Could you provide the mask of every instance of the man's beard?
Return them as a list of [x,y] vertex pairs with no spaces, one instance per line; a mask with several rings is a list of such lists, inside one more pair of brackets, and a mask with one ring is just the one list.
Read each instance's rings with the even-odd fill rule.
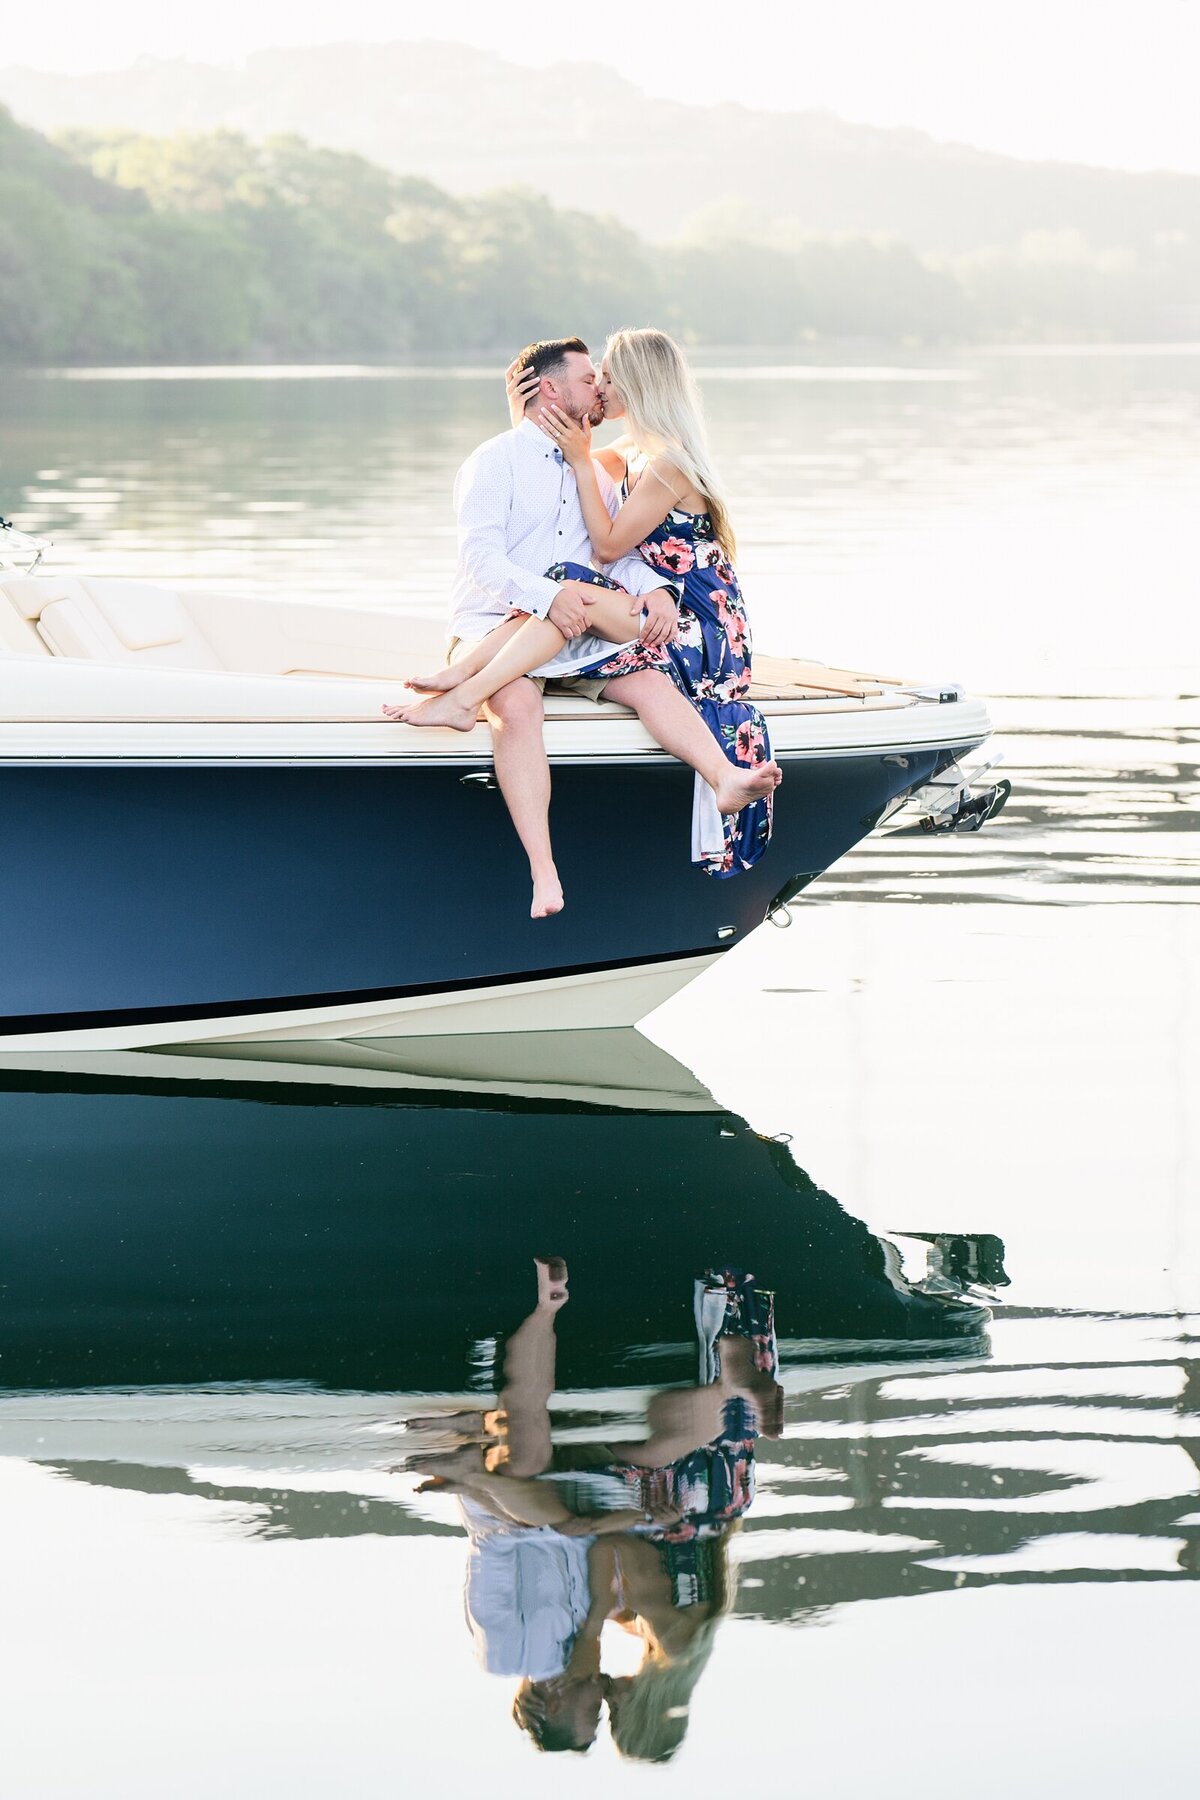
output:
[[603,422],[605,411],[605,404],[603,398],[598,397],[585,415],[591,427],[596,428]]

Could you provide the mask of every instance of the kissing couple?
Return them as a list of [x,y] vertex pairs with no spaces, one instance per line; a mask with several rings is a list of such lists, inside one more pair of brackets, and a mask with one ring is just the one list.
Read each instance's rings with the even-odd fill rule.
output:
[[[550,770],[543,739],[543,694],[547,687],[629,707],[659,746],[697,772],[697,802],[693,810],[693,861],[714,877],[733,876],[757,862],[770,839],[773,793],[781,778],[760,712],[750,703],[751,637],[734,565],[736,546],[724,492],[709,454],[698,390],[682,351],[669,335],[654,329],[623,329],[610,336],[598,371],[579,337],[540,341],[519,352],[506,374],[512,429],[481,444],[458,471],[453,492],[459,541],[447,666],[407,684],[429,698],[384,707],[386,716],[406,724],[472,730],[482,706],[492,727],[496,776],[531,867],[534,920],[558,913],[565,905],[549,832]],[[623,420],[624,434],[615,445],[593,452],[592,429],[605,420]]]

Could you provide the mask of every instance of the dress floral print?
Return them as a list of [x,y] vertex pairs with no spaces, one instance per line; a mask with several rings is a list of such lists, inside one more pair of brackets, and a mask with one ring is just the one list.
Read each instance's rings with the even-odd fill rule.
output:
[[[673,677],[674,673],[666,647],[651,647],[635,641],[611,654],[605,655],[572,671],[572,676],[603,677],[613,679],[649,668]],[[569,562],[562,562],[553,565],[545,571],[547,578],[556,582],[581,581],[619,591],[621,584],[585,565]]]
[[[680,1514],[677,1524],[650,1529],[645,1534],[656,1543],[678,1607],[711,1599],[711,1543],[748,1510],[755,1496],[755,1448],[759,1433],[755,1415],[742,1397],[727,1400],[719,1434],[710,1444],[690,1452],[675,1463],[653,1470],[630,1464],[613,1464],[612,1471],[623,1481],[631,1505],[645,1510],[665,1506]],[[713,1379],[719,1373],[721,1341],[737,1335],[749,1341],[754,1369],[777,1380],[778,1360],[773,1291],[763,1288],[754,1275],[739,1268],[710,1269],[695,1286],[715,1298],[724,1297],[723,1316],[709,1347],[708,1372]]]
[[[678,685],[697,707],[730,761],[742,765],[759,764],[771,756],[766,724],[758,708],[749,702],[752,640],[736,573],[714,536],[711,515],[674,510],[641,546],[642,558],[683,586],[677,638],[666,650]],[[773,795],[767,795],[724,820],[724,853],[704,863],[707,873],[726,878],[751,867],[764,853],[772,831]]]
[[[614,679],[649,667],[667,674],[695,705],[730,762],[743,766],[767,762],[771,754],[766,724],[760,710],[749,701],[752,640],[736,573],[716,540],[710,514],[672,511],[639,548],[643,558],[682,590],[676,641],[660,648],[634,643],[575,670],[573,674]],[[766,850],[772,831],[774,795],[767,795],[723,819],[723,851],[698,861],[705,874],[727,878],[752,867]],[[545,571],[552,581],[578,580],[612,588],[620,585],[585,565],[564,561]]]

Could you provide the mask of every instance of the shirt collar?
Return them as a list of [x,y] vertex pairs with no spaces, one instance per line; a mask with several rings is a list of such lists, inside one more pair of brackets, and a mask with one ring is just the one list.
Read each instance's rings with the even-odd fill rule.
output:
[[529,446],[535,446],[545,456],[556,456],[557,452],[553,443],[534,421],[528,417],[524,417],[517,426],[514,434],[517,440]]

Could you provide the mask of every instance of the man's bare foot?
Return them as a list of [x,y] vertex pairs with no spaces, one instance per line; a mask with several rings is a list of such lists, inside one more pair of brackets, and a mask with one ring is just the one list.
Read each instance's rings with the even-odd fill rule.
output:
[[401,1428],[410,1433],[439,1432],[479,1439],[488,1434],[487,1415],[481,1410],[461,1410],[435,1414],[412,1415],[398,1422]]
[[777,762],[770,761],[747,768],[740,768],[730,764],[728,774],[714,790],[718,809],[724,815],[737,813],[752,802],[773,792],[783,777]]
[[478,718],[477,709],[461,701],[452,693],[443,693],[426,700],[409,704],[385,705],[383,709],[385,716],[394,721],[410,725],[446,727],[466,732],[473,730]]
[[534,1258],[537,1275],[538,1305],[557,1311],[567,1302],[567,1265],[561,1257]]
[[557,914],[563,910],[565,903],[562,887],[556,871],[552,871],[534,878],[533,893],[530,916],[536,920]]
[[462,668],[449,665],[429,675],[421,676],[411,676],[407,678],[406,685],[415,691],[425,693],[450,692],[467,678],[467,672]]

